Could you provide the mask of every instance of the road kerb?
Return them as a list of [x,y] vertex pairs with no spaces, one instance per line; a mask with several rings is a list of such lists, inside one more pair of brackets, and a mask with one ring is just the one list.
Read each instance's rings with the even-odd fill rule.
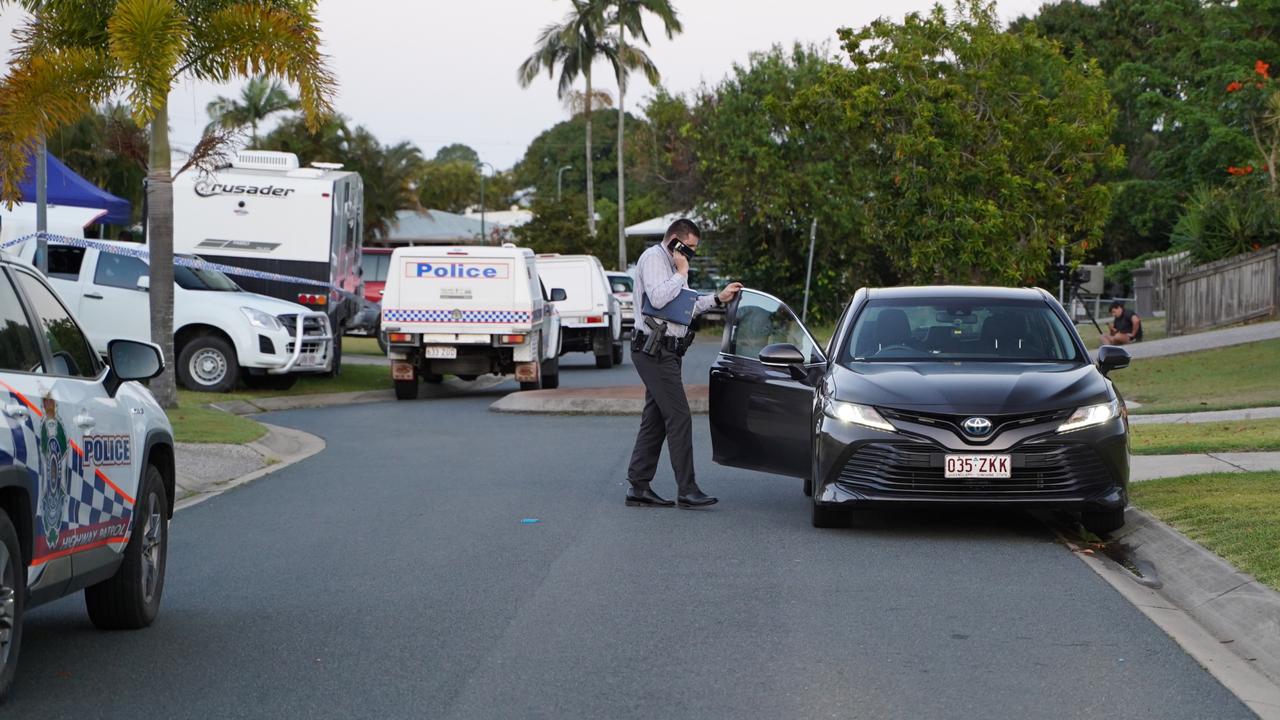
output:
[[[1258,625],[1257,618],[1269,612],[1273,625],[1280,622],[1280,594],[1261,586],[1211,552],[1141,510],[1130,508],[1126,513],[1126,528],[1111,539],[1123,543],[1135,559],[1155,566],[1160,582],[1159,590],[1142,585],[1129,570],[1104,555],[1059,535],[1081,560],[1169,636],[1229,690],[1264,720],[1280,720],[1280,633]],[[1253,596],[1241,602],[1223,601],[1234,592],[1250,591]]]
[[262,438],[247,445],[263,456],[267,463],[264,467],[236,478],[212,485],[210,489],[178,500],[175,504],[175,511],[187,509],[236,487],[246,484],[308,458],[322,451],[327,444],[319,437],[299,430],[263,423],[268,432]]

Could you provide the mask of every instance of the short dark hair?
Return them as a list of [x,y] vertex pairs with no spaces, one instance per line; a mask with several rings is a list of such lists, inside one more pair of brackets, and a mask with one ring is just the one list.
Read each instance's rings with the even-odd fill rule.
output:
[[1124,309],[1125,305],[1122,301],[1118,300],[1114,300],[1110,305],[1110,309],[1115,309],[1117,308]]
[[701,239],[701,232],[697,224],[687,218],[681,218],[674,221],[668,228],[664,236],[664,241],[668,241],[677,236],[682,242],[691,236],[695,236]]

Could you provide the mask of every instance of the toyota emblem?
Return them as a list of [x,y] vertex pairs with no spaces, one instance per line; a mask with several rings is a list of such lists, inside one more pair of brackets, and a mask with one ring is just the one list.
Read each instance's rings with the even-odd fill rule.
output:
[[981,437],[990,433],[992,429],[992,424],[989,419],[982,417],[970,417],[963,421],[962,428],[968,435],[976,437]]

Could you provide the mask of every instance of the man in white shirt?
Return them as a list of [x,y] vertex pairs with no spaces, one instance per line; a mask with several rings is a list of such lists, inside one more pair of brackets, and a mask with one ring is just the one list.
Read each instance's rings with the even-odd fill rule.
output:
[[[661,498],[650,487],[665,438],[678,488],[677,502],[681,508],[702,508],[716,503],[718,499],[703,493],[696,484],[694,472],[691,416],[682,378],[682,358],[692,337],[687,326],[655,319],[657,323],[665,325],[664,338],[649,354],[643,351],[653,330],[645,316],[637,320],[632,360],[646,388],[644,411],[628,472],[629,487],[625,504],[637,507],[669,507],[677,503]],[[638,299],[638,307],[643,309],[645,300],[655,309],[662,309],[688,288],[689,259],[693,256],[700,241],[700,230],[692,221],[682,218],[671,224],[662,241],[642,254],[637,264],[634,297]],[[743,287],[735,281],[719,293],[699,295],[694,307],[694,316],[731,301]]]

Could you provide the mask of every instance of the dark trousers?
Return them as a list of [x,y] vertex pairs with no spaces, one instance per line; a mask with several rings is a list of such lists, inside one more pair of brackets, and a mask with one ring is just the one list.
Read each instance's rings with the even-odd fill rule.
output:
[[638,489],[646,488],[655,475],[664,439],[666,440],[679,494],[684,495],[696,488],[693,457],[691,415],[681,374],[682,358],[670,350],[662,347],[654,357],[638,351],[632,354],[632,360],[646,388],[645,401],[640,427],[628,470],[628,481]]

